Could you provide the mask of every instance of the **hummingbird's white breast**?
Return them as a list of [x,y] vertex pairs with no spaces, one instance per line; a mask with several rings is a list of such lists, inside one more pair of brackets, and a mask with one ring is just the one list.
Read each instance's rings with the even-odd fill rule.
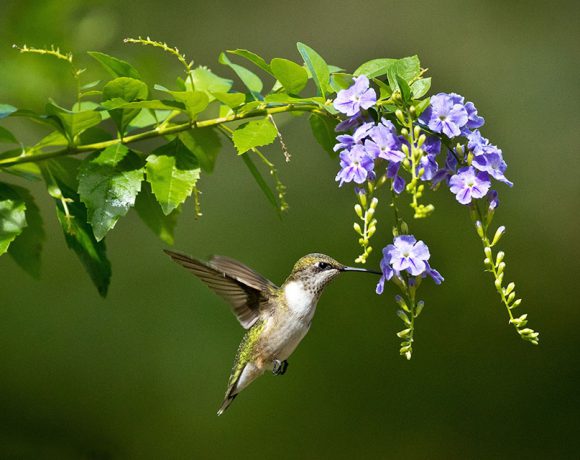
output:
[[303,283],[296,281],[292,281],[285,286],[283,293],[285,297],[287,308],[278,312],[275,316],[270,318],[265,329],[265,335],[268,337],[266,346],[273,359],[286,360],[292,353],[308,331],[315,311],[318,298],[316,294],[309,290],[304,288]]

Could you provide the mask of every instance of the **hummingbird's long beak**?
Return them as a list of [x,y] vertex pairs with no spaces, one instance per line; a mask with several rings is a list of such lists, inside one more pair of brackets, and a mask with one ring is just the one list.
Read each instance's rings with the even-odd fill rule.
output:
[[342,271],[349,272],[362,272],[380,275],[382,275],[381,271],[376,271],[363,268],[345,266],[340,270]]

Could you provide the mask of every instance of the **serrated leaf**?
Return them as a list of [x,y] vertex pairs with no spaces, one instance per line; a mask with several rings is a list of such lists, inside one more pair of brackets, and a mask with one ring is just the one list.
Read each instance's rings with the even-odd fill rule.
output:
[[164,214],[152,191],[149,183],[144,181],[141,191],[137,197],[134,208],[143,222],[164,242],[170,245],[174,245],[174,230],[176,226],[178,216],[180,212],[180,206],[167,215]]
[[116,166],[119,162],[123,160],[130,150],[123,144],[119,144],[114,145],[108,147],[95,157],[92,161],[95,164],[103,165]]
[[425,95],[429,90],[431,86],[431,77],[424,78],[416,81],[411,85],[411,89],[413,94],[413,98],[418,99]]
[[76,180],[71,175],[71,170],[78,170],[78,161],[69,159],[65,161],[61,160],[57,161],[51,161],[42,168],[49,194],[55,199],[57,216],[64,233],[67,246],[75,252],[91,278],[101,296],[106,296],[111,275],[111,267],[106,255],[106,249],[104,241],[97,242],[87,221],[86,207],[80,202],[78,194],[69,185],[76,186]]
[[178,137],[187,149],[194,154],[203,170],[210,173],[213,171],[217,155],[221,148],[221,142],[217,133],[213,128],[209,127],[210,128],[198,128],[179,133]]
[[97,242],[102,240],[105,236],[115,225],[120,217],[124,216],[135,203],[135,199],[140,190],[144,174],[143,167],[138,166],[139,161],[136,155],[127,154],[125,160],[116,164],[111,161],[112,153],[105,151],[96,156],[88,158],[81,166],[79,174],[79,192],[80,198],[87,208],[88,221],[91,225]]
[[417,77],[420,73],[420,62],[418,56],[414,55],[396,60],[395,67],[396,73],[403,79],[408,82],[412,80]]
[[220,53],[218,61],[222,64],[228,66],[233,70],[243,83],[257,99],[260,99],[259,95],[263,88],[263,84],[260,78],[256,74],[242,66],[234,63],[227,57],[225,52]]
[[205,67],[198,67],[191,71],[194,90],[204,92],[208,97],[210,102],[216,98],[211,93],[218,92],[228,93],[233,85],[233,81],[218,76]]
[[70,111],[59,106],[53,102],[49,102],[46,107],[46,113],[56,118],[59,122],[60,131],[67,136],[69,140],[73,141],[77,135],[91,127],[98,125],[102,120],[100,113],[93,110],[76,112]]
[[233,54],[244,58],[248,60],[266,72],[272,75],[272,71],[270,67],[263,58],[256,54],[250,51],[243,49],[238,49],[234,50],[228,50],[227,53]]
[[278,132],[275,126],[266,118],[261,120],[253,121],[241,125],[233,132],[232,139],[239,155],[241,155],[249,150],[253,148],[270,144],[276,139]]
[[140,80],[141,77],[138,71],[130,64],[120,59],[108,55],[104,53],[93,51],[89,51],[88,54],[96,60],[112,75],[116,77],[128,77]]
[[7,104],[0,104],[0,119],[4,118],[9,116],[18,110],[17,108],[11,105]]
[[273,58],[270,64],[270,67],[274,76],[282,85],[289,94],[298,94],[303,90],[307,83],[308,79],[308,75],[304,67],[290,60],[279,58]]
[[325,117],[315,114],[311,114],[309,118],[310,126],[313,134],[318,143],[332,156],[336,158],[337,154],[333,149],[336,144],[336,135],[335,128],[338,122],[335,118]]
[[20,197],[24,202],[26,206],[26,221],[27,225],[19,236],[12,243],[8,249],[9,253],[19,266],[35,278],[39,278],[42,247],[45,239],[45,235],[41,214],[32,196],[28,190],[20,187],[13,187]]
[[25,212],[26,208],[26,204],[13,187],[0,182],[0,255],[4,254],[8,249],[10,245],[23,231],[27,224]]
[[326,98],[326,94],[329,89],[330,72],[327,64],[323,58],[315,51],[313,49],[302,43],[298,42],[297,45],[298,50],[304,60],[305,64],[309,69],[316,86],[323,98]]
[[0,126],[0,143],[10,143],[17,144],[19,143],[15,136],[7,129],[3,127]]
[[169,91],[177,101],[183,103],[185,107],[186,111],[188,115],[191,120],[197,120],[197,115],[205,110],[209,104],[209,99],[208,95],[204,92],[200,91],[184,91],[180,92],[174,91]]
[[[107,83],[103,89],[103,97],[104,101],[111,100],[122,100],[127,102],[140,101],[147,99],[148,95],[148,88],[146,84],[139,80],[127,77],[119,77]],[[138,115],[141,110],[140,108],[129,108],[127,109],[115,109],[109,110],[111,117],[117,126],[119,132],[124,134],[130,122]]]
[[146,166],[147,180],[150,184],[153,192],[165,215],[169,214],[180,205],[190,196],[196,183],[200,176],[200,169],[197,159],[177,137],[172,142],[157,149],[148,157]]
[[388,69],[392,67],[396,61],[396,59],[388,58],[381,58],[368,61],[359,66],[355,71],[353,75],[355,76],[366,75],[369,79],[386,75],[388,71]]
[[241,93],[229,93],[215,92],[211,94],[218,100],[232,109],[237,107],[244,103],[246,98],[245,94]]

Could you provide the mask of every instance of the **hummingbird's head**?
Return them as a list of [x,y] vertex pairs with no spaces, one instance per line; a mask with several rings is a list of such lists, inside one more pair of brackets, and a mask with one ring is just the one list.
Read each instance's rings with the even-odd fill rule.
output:
[[294,266],[289,279],[302,282],[306,288],[320,294],[323,288],[342,272],[351,271],[366,272],[378,274],[381,273],[361,268],[349,267],[338,262],[334,259],[326,255],[318,253],[313,253],[305,256],[298,260]]

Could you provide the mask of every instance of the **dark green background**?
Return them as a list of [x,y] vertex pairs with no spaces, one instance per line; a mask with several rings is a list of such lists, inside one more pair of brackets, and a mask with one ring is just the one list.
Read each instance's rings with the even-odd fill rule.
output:
[[[507,255],[507,276],[515,281],[533,326],[542,333],[539,348],[522,342],[510,326],[488,275],[483,273],[481,247],[471,228],[467,213],[444,189],[433,198],[438,210],[429,221],[412,223],[413,232],[431,247],[432,263],[447,279],[441,288],[427,282],[421,290],[427,305],[417,327],[414,359],[410,363],[399,358],[393,287],[381,297],[374,295],[374,278],[354,274],[338,279],[323,296],[311,333],[292,357],[289,372],[283,377],[264,376],[240,396],[224,417],[215,417],[242,331],[222,301],[162,253],[163,246],[131,212],[107,238],[114,274],[108,298],[101,300],[73,254],[66,249],[53,210],[41,187],[34,187],[48,230],[41,281],[32,280],[7,256],[0,258],[0,458],[410,458],[577,458],[579,449],[580,317],[577,282],[579,272],[578,215],[579,2],[469,1],[307,1],[277,2],[203,1],[43,1],[3,0],[0,17],[0,101],[39,110],[50,95],[62,103],[69,101],[73,84],[63,66],[41,57],[21,56],[9,47],[13,42],[39,46],[53,44],[79,52],[98,48],[132,61],[150,81],[171,85],[180,68],[157,50],[121,44],[124,37],[146,35],[177,45],[190,57],[224,75],[231,73],[216,62],[220,50],[246,47],[267,57],[299,58],[294,42],[303,41],[316,49],[331,63],[352,69],[367,59],[418,54],[433,78],[435,91],[456,91],[474,102],[487,121],[483,132],[503,149],[515,188],[500,186],[501,206],[495,218],[509,229],[501,244]],[[298,256],[318,250],[350,263],[356,254],[351,189],[335,187],[336,163],[316,145],[303,118],[282,126],[293,161],[286,165],[277,146],[269,150],[289,188],[290,212],[280,221],[229,146],[220,154],[215,175],[202,177],[204,217],[195,222],[191,202],[186,206],[177,230],[176,248],[200,257],[219,252],[243,260],[276,282],[281,282]],[[383,208],[377,247],[388,241],[391,215]],[[378,266],[378,250],[371,262]]]

